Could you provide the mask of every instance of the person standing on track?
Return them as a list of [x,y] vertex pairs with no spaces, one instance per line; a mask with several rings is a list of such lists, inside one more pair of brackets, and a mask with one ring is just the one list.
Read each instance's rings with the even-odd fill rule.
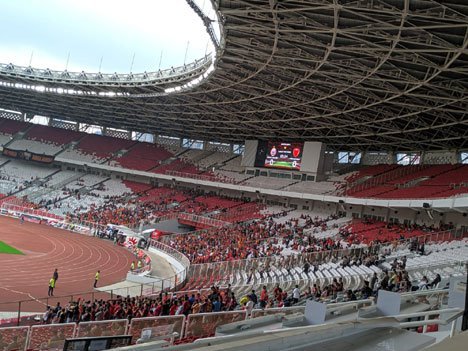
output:
[[97,284],[100,278],[100,270],[98,270],[95,275],[94,288],[97,288]]
[[53,293],[53,291],[55,287],[55,279],[52,277],[49,281],[49,285],[48,296],[54,296]]
[[58,270],[57,268],[54,270],[53,277],[55,281],[55,285],[56,287],[56,283],[58,279]]

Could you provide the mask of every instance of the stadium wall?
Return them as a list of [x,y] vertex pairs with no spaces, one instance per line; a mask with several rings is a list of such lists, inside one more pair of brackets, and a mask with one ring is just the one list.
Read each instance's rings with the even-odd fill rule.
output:
[[258,144],[258,140],[246,140],[245,143],[244,155],[243,155],[241,163],[241,166],[248,167],[254,167],[255,163],[256,156]]
[[324,161],[325,151],[326,145],[320,142],[305,142],[304,147],[302,161],[301,171],[313,173],[318,181],[325,179],[324,178],[324,167],[325,163]]

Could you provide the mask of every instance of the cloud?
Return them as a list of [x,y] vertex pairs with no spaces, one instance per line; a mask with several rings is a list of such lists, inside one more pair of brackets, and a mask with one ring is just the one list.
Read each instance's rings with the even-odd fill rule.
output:
[[[185,52],[189,41],[186,63],[202,57],[205,53],[209,38],[201,21],[184,0],[98,0],[66,0],[16,1],[0,0],[4,19],[0,24],[0,33],[3,33],[0,48],[0,62],[7,63],[11,62],[20,65],[28,65],[33,50],[32,67],[56,69],[60,70],[65,69],[68,53],[70,53],[68,70],[93,72],[97,71],[102,57],[101,72],[129,72],[135,55],[132,71],[137,72],[158,70],[162,52],[161,69],[184,64]],[[207,0],[202,2],[211,3]]]

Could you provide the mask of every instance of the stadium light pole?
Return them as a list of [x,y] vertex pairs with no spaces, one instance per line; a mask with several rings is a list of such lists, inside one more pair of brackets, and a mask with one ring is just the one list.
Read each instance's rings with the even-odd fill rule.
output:
[[158,70],[160,70],[161,66],[162,59],[163,55],[163,50],[161,50],[159,61]]
[[130,73],[132,73],[134,62],[135,57],[135,53],[134,52],[132,59],[130,69]]
[[34,51],[31,51],[31,53],[29,63],[29,67],[31,67],[32,63],[32,62]]
[[184,61],[184,65],[185,67],[187,55],[190,41],[187,41],[187,44],[185,52]]
[[66,63],[65,67],[65,71],[67,71],[70,57],[70,52],[68,52]]
[[99,66],[98,72],[100,73],[101,71],[103,59],[103,56],[101,56]]

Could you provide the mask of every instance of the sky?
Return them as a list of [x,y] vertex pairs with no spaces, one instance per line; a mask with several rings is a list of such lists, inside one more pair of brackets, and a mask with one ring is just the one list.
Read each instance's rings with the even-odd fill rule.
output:
[[[199,58],[212,51],[211,42],[201,20],[187,4],[185,0],[4,0],[0,0],[0,63],[11,63],[22,66],[79,72],[125,73],[130,72],[137,73],[179,66]],[[215,19],[210,0],[195,0],[209,17]]]

